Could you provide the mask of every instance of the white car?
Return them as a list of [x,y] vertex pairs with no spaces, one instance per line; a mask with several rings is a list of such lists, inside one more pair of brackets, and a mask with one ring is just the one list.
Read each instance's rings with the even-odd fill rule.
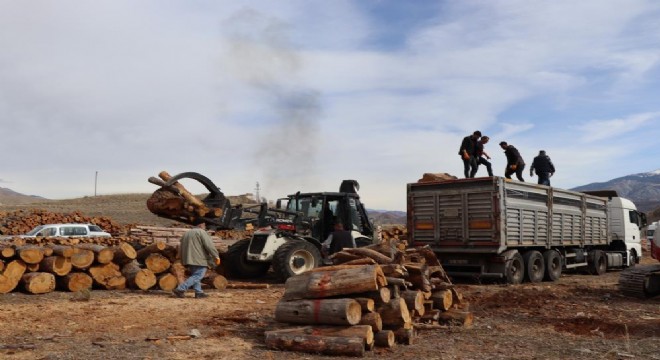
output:
[[36,227],[26,234],[21,236],[29,238],[36,237],[111,237],[111,234],[103,231],[99,226],[92,224],[48,224],[42,225]]

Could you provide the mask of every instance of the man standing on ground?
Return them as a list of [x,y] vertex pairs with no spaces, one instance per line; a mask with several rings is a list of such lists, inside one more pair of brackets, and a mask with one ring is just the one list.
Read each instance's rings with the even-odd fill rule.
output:
[[530,169],[530,176],[533,177],[535,169],[538,176],[538,184],[550,186],[550,177],[555,173],[555,168],[551,160],[544,150],[540,150],[539,155],[536,157],[534,159]]
[[173,290],[175,297],[184,298],[186,290],[193,288],[195,292],[195,298],[203,298],[209,296],[203,292],[201,285],[201,281],[207,271],[207,267],[213,268],[220,264],[220,258],[218,252],[215,248],[211,238],[205,230],[205,224],[201,223],[195,228],[189,230],[183,235],[180,245],[180,255],[182,264],[186,266],[191,276]]
[[464,163],[464,172],[465,178],[472,178],[476,175],[478,165],[477,160],[476,147],[478,139],[481,137],[481,132],[476,130],[473,134],[465,137],[462,142],[458,153],[461,157]]
[[511,179],[511,174],[515,173],[519,181],[525,182],[522,176],[525,165],[525,163],[518,150],[512,145],[508,145],[508,142],[503,141],[499,144],[504,151],[507,158],[507,166],[505,170],[505,176],[507,179]]
[[485,165],[488,173],[488,177],[492,177],[493,175],[491,163],[486,159],[490,159],[490,157],[484,150],[484,146],[489,140],[489,136],[482,136],[476,145],[476,153],[478,158],[477,161],[477,166],[481,165]]

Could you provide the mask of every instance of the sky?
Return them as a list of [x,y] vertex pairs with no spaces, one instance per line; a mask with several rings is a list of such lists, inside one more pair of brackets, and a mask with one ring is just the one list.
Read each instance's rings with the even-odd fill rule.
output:
[[[157,189],[146,180],[164,170],[172,174],[194,170],[213,180],[227,196],[254,192],[258,181],[261,196],[271,200],[299,191],[338,191],[342,179],[358,180],[361,198],[371,209],[406,210],[406,183],[416,182],[424,174],[445,172],[462,178],[463,164],[457,152],[463,137],[477,130],[492,138],[485,151],[491,156],[495,175],[503,176],[506,159],[498,145],[501,140],[515,146],[526,160],[525,181],[536,181],[527,170],[540,149],[546,150],[557,169],[552,186],[567,188],[660,169],[660,2],[652,0],[512,1],[341,0],[223,1],[181,0],[43,1],[0,0],[0,155],[0,186],[25,194],[61,199],[120,193],[148,193]],[[195,180],[181,181],[194,193],[205,191]],[[483,165],[476,176],[487,174]]]

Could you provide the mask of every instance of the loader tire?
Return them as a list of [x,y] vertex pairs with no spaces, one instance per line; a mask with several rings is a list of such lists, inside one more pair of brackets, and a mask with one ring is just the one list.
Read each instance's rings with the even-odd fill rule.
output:
[[293,275],[297,275],[320,266],[322,263],[320,252],[316,246],[309,242],[302,240],[289,240],[278,248],[275,253],[273,259],[273,269],[276,275],[280,280],[284,281]]
[[226,273],[230,278],[244,279],[253,278],[259,278],[264,276],[268,271],[271,264],[267,263],[248,261],[246,256],[250,242],[250,238],[241,240],[230,246],[227,252],[223,256],[223,262]]

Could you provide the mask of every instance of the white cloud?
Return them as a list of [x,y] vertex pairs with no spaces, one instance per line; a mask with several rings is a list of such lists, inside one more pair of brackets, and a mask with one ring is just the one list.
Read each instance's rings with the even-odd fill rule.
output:
[[583,140],[587,142],[591,142],[613,138],[620,137],[626,134],[637,130],[646,124],[655,124],[657,128],[660,124],[660,112],[635,114],[620,118],[604,120],[595,120],[589,121],[581,125],[575,126],[576,129],[584,133]]

